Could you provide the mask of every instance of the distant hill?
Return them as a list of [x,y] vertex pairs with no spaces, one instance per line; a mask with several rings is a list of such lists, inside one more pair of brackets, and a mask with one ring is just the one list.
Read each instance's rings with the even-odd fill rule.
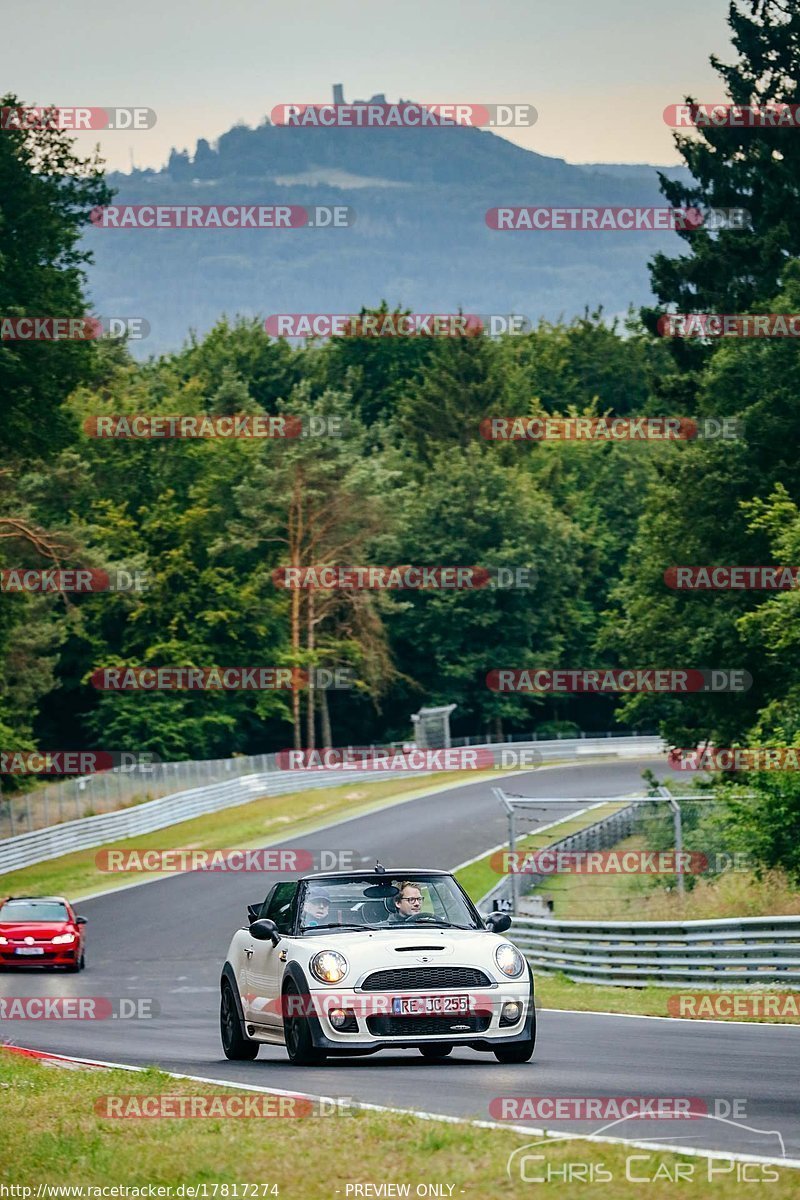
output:
[[[496,232],[485,226],[485,210],[500,205],[662,205],[656,167],[645,165],[574,165],[520,148],[489,131],[460,127],[425,129],[308,129],[276,126],[266,121],[256,128],[235,126],[212,146],[201,138],[193,156],[173,151],[166,169],[109,175],[118,203],[205,204],[347,204],[357,211],[356,225],[340,230],[90,230],[85,241],[96,257],[89,281],[94,312],[147,318],[153,330],[147,340],[131,347],[138,356],[178,348],[191,328],[204,333],[222,313],[253,315],[287,312],[349,312],[387,300],[420,311],[513,312],[552,319],[602,305],[609,315],[651,300],[646,263],[656,249],[681,246],[674,233]],[[685,169],[661,168],[671,176],[685,175]]]

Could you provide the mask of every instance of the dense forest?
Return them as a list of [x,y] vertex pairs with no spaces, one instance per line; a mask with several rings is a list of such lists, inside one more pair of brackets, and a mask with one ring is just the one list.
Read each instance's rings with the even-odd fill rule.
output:
[[[91,567],[141,572],[144,589],[91,595],[5,593],[0,606],[0,737],[7,748],[137,748],[171,759],[213,757],[306,745],[382,742],[409,737],[409,715],[423,704],[454,703],[453,733],[658,728],[674,746],[795,745],[800,735],[798,591],[677,591],[664,574],[679,564],[797,564],[800,559],[800,364],[792,338],[660,338],[657,319],[665,312],[800,312],[800,138],[794,129],[716,128],[676,139],[691,175],[661,183],[669,203],[745,208],[753,215],[751,228],[684,233],[680,256],[655,255],[650,270],[658,307],[611,322],[598,310],[506,337],[340,337],[293,346],[264,332],[263,319],[230,315],[179,350],[141,364],[114,341],[0,342],[3,464],[0,474],[0,567]],[[100,162],[78,160],[65,133],[20,129],[0,137],[0,310],[8,316],[87,312],[85,230],[92,207],[111,199]],[[581,697],[501,694],[486,686],[487,673],[498,668],[604,667],[742,669],[754,679],[747,693]],[[773,2],[729,17],[739,61],[719,68],[733,101],[795,103],[800,65],[800,13]],[[91,684],[94,671],[119,665],[349,667],[353,690],[102,692]],[[737,418],[737,437],[666,441],[490,441],[480,435],[486,417],[559,415]],[[322,564],[405,564],[529,568],[531,586],[448,590],[287,590],[276,583],[276,568]],[[301,418],[304,435],[286,439],[110,439],[90,436],[99,416],[285,414]],[[797,816],[797,789],[790,772],[764,781],[760,802]]]

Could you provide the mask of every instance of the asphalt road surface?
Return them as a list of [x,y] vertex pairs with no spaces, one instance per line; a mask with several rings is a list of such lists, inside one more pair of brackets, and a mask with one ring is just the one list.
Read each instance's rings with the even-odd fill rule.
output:
[[[546,1010],[540,1013],[537,1050],[531,1064],[499,1065],[493,1055],[458,1048],[439,1064],[427,1061],[416,1051],[385,1052],[362,1058],[331,1060],[314,1068],[292,1068],[282,1049],[262,1046],[256,1062],[230,1063],[222,1056],[218,1030],[218,979],[232,932],[246,921],[246,903],[262,900],[269,886],[259,874],[191,873],[83,901],[78,907],[88,919],[88,970],[78,975],[16,971],[0,972],[0,994],[7,996],[94,996],[156,999],[161,1010],[154,1019],[73,1021],[5,1020],[0,1026],[1,1038],[30,1048],[134,1065],[156,1064],[172,1071],[312,1094],[351,1097],[356,1101],[489,1120],[489,1102],[497,1096],[698,1098],[724,1119],[629,1120],[604,1130],[607,1136],[800,1160],[800,1027],[665,1020]],[[507,823],[486,782],[477,782],[386,808],[283,843],[292,847],[354,849],[391,867],[451,868],[504,841]],[[574,799],[575,803],[540,815],[544,824],[596,798],[641,790],[641,772],[647,765],[665,773],[664,760],[619,759],[553,767],[515,776],[508,791]],[[598,1134],[608,1121],[545,1122],[550,1129]]]

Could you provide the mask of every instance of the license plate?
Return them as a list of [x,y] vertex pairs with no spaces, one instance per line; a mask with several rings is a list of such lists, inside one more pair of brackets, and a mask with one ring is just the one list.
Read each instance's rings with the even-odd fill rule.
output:
[[470,1012],[470,1000],[468,995],[446,997],[441,996],[413,997],[393,997],[392,1009],[393,1015],[421,1015],[432,1014],[436,1015],[463,1014]]
[[39,947],[18,947],[14,949],[16,955],[25,956],[38,956],[44,954],[44,949]]

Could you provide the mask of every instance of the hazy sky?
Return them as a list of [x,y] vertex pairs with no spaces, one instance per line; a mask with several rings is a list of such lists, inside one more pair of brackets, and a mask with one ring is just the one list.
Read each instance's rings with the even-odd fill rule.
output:
[[[500,102],[528,101],[540,116],[534,128],[505,135],[533,150],[575,162],[648,162],[667,164],[679,161],[661,113],[688,93],[705,102],[723,100],[723,88],[707,59],[713,51],[729,62],[734,56],[725,19],[728,0],[504,0],[444,0],[307,0],[279,4],[266,0],[136,0],[129,5],[83,0],[1,0],[0,90],[12,90],[27,103],[98,106],[139,105],[155,109],[159,118],[154,130],[81,135],[82,150],[99,141],[109,167],[161,166],[172,147],[193,149],[198,136],[212,140],[239,120],[254,126],[278,103],[328,101],[334,81],[343,83],[348,101],[384,91],[389,100]],[[358,131],[342,130],[342,136],[359,136]]]

